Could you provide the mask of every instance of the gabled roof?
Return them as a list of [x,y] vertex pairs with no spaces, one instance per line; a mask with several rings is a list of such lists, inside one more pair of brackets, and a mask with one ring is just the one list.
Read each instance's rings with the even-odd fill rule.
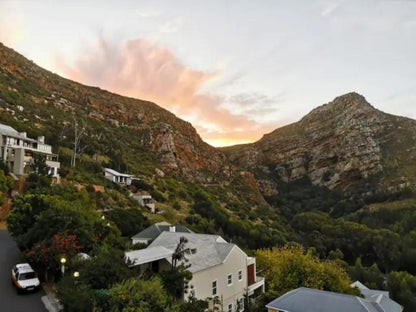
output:
[[[234,248],[238,248],[235,244],[227,243],[221,236],[215,235],[188,233],[167,232],[163,232],[150,244],[148,248],[162,246],[170,250],[174,251],[179,242],[181,237],[185,237],[188,241],[185,247],[195,251],[188,255],[187,254],[188,264],[191,265],[188,270],[193,273],[218,265],[223,263]],[[247,257],[244,252],[240,250],[242,254],[243,254]]]
[[125,254],[126,259],[132,262],[130,266],[134,266],[155,261],[162,259],[171,257],[173,255],[173,251],[161,246],[150,248],[149,248],[127,252]]
[[278,298],[266,305],[267,308],[282,310],[289,312],[374,312],[402,312],[402,307],[390,299],[382,295],[375,300],[366,299],[355,296],[336,293],[334,292],[324,291],[302,287],[291,291]]
[[356,287],[360,289],[361,290],[366,289],[370,289],[367,287],[359,281],[358,280],[354,282],[350,285],[352,288]]
[[[144,230],[133,236],[132,239],[153,240],[158,237],[161,233],[165,231],[169,231],[172,226],[170,223],[164,222],[160,222],[150,226]],[[194,233],[186,227],[181,225],[176,225],[175,227],[175,231],[177,232],[184,233]]]
[[372,300],[376,300],[371,298],[374,298],[380,295],[387,296],[385,297],[389,298],[389,292],[387,291],[378,290],[370,289],[363,284],[359,281],[356,281],[349,286],[353,287],[357,287],[360,290],[362,295],[367,299]]
[[120,173],[117,171],[110,168],[104,168],[104,172],[105,171],[111,174],[116,176],[127,177],[133,177],[133,176],[128,174]]
[[6,131],[10,133],[18,134],[18,131],[16,130],[10,126],[3,124],[0,123],[0,132]]
[[37,142],[36,140],[26,137],[22,135],[16,130],[10,126],[3,124],[0,123],[0,134],[8,136],[19,139],[22,139],[26,141]]

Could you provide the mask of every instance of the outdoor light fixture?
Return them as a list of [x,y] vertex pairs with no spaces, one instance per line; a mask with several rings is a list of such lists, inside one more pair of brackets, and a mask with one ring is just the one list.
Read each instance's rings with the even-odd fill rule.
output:
[[77,278],[80,276],[79,272],[77,271],[76,270],[73,274],[74,277]]
[[61,269],[62,275],[63,277],[65,273],[65,269],[66,257],[65,259],[64,257],[60,259],[61,265]]

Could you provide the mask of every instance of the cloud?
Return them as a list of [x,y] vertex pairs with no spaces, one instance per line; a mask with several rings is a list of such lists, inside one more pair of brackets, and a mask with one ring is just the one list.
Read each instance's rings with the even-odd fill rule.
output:
[[15,47],[22,43],[25,38],[25,28],[24,28],[21,15],[12,15],[6,16],[1,18],[0,23],[0,41],[6,45],[11,47]]
[[160,32],[163,33],[174,33],[179,31],[182,26],[183,22],[184,21],[180,18],[176,18],[176,19],[168,21],[165,22],[159,29]]
[[[242,114],[244,109],[239,109],[232,112],[224,107],[224,97],[210,94],[203,94],[199,91],[204,85],[220,76],[218,72],[204,72],[193,69],[182,64],[169,49],[158,46],[148,39],[137,39],[127,41],[120,47],[113,43],[101,38],[96,45],[82,53],[74,65],[70,67],[58,58],[56,66],[58,70],[73,79],[91,85],[97,85],[101,87],[124,95],[152,101],[193,123],[199,133],[207,142],[217,145],[222,145],[253,141],[260,138],[263,133],[272,129],[269,127],[257,122],[249,116]],[[250,99],[240,100],[240,108],[246,105],[250,105]]]
[[228,97],[226,101],[233,107],[234,107],[244,114],[244,115],[251,116],[255,119],[262,119],[272,113],[276,112],[276,103],[283,101],[283,93],[280,93],[279,95],[272,97],[256,92],[250,93],[242,93]]
[[330,15],[334,12],[342,5],[345,0],[329,0],[331,1],[325,0],[327,1],[322,1],[320,4],[322,7],[321,15],[325,17]]
[[147,9],[137,9],[135,12],[137,15],[143,18],[149,18],[158,16],[162,14],[161,11],[157,10]]

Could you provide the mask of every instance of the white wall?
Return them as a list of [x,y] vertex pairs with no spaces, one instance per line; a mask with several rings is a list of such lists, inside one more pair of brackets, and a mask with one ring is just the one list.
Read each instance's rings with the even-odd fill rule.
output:
[[[227,308],[229,303],[232,303],[235,311],[235,304],[238,299],[244,296],[247,285],[247,273],[246,254],[237,247],[235,246],[232,250],[223,264],[201,271],[194,273],[190,285],[194,285],[195,296],[199,299],[205,299],[208,297],[212,297],[212,282],[217,279],[217,295],[223,302],[223,307],[224,311],[228,311]],[[232,273],[232,284],[228,285],[227,276]],[[242,280],[238,281],[238,271],[242,270]]]

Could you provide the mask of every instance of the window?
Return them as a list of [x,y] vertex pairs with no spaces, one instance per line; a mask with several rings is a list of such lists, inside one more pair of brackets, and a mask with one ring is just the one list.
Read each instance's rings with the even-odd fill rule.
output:
[[215,296],[217,295],[217,280],[216,280],[212,282],[212,295]]
[[232,283],[232,274],[229,274],[227,279],[228,283],[228,285],[231,285]]
[[238,299],[238,303],[236,304],[238,304],[237,308],[239,312],[242,311],[244,311],[244,297],[242,297]]
[[228,312],[233,312],[233,305],[231,302],[228,306]]
[[241,270],[239,271],[238,272],[238,280],[241,281],[243,277],[242,274],[242,270]]

